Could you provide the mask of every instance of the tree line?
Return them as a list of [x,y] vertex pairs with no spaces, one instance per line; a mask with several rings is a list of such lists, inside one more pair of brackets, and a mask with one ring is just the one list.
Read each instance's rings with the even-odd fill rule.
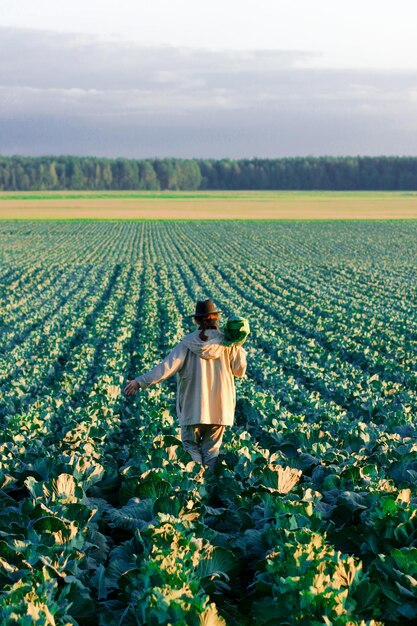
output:
[[176,159],[172,158],[135,160],[120,158],[114,159],[66,156],[54,157],[0,157],[0,191],[65,190],[145,190],[149,191],[168,190],[417,190],[417,157],[304,157],[269,159]]

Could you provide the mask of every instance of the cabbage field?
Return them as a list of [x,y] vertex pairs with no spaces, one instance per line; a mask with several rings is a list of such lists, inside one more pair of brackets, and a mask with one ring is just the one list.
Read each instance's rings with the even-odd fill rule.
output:
[[[417,624],[417,221],[276,222],[272,221],[186,222],[0,221],[0,372],[0,624],[160,626],[385,625]],[[252,332],[245,346],[248,353],[248,375],[237,382],[236,425],[227,429],[220,462],[214,474],[191,461],[181,445],[175,413],[175,379],[141,392],[132,398],[122,395],[125,381],[153,367],[193,325],[186,315],[193,313],[196,300],[211,297],[226,316],[237,312],[250,319]]]

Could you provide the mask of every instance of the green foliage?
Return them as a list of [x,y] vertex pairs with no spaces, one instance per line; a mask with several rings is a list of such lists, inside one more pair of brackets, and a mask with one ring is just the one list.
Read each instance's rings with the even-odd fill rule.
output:
[[[417,575],[417,433],[414,417],[417,411],[415,223],[272,223],[125,223],[75,224],[4,222],[0,224],[1,371],[0,396],[0,623],[121,626],[135,624],[229,626],[275,624],[370,626],[411,623],[417,619],[416,587]],[[121,392],[124,381],[153,367],[190,328],[186,314],[204,296],[212,296],[226,316],[238,311],[250,320],[252,334],[245,344],[249,365],[247,378],[237,381],[236,425],[226,431],[220,460],[214,474],[195,463],[183,449],[175,416],[175,383],[163,384],[126,399]],[[240,174],[228,163],[232,176]],[[46,167],[44,178],[54,173]]]
[[116,159],[65,156],[59,157],[0,157],[0,191],[57,190],[194,190],[202,189],[253,190],[415,190],[417,186],[417,159],[413,157],[304,157],[273,159],[212,160],[190,159],[158,159],[136,160],[120,158]]

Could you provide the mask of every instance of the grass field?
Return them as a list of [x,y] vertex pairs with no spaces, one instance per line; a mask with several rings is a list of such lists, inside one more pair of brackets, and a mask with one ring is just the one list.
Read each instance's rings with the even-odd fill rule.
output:
[[34,192],[0,193],[0,219],[206,219],[389,219],[417,219],[417,193],[409,192],[287,192],[232,191],[228,192]]

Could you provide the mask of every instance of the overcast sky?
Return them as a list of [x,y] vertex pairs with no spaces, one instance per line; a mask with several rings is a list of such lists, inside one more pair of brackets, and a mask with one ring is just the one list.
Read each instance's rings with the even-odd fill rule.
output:
[[190,157],[260,157],[310,155],[384,154],[417,155],[417,41],[415,30],[417,7],[415,0],[352,0],[347,4],[330,0],[213,0],[207,3],[190,0],[73,0],[62,4],[51,0],[0,0],[0,154],[57,154],[140,157],[167,156]]

